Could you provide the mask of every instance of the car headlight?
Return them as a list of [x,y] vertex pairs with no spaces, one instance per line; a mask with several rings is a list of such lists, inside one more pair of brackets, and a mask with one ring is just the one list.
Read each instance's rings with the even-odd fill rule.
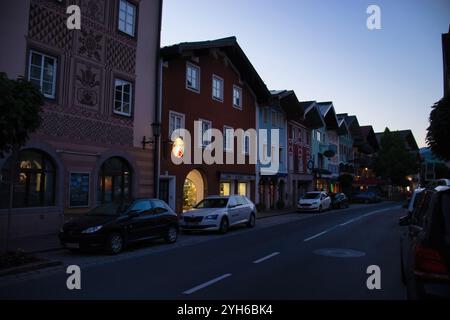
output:
[[210,215],[205,217],[205,220],[216,220],[218,219],[218,215],[217,214],[215,215]]
[[104,227],[102,226],[95,226],[97,227],[92,227],[87,229],[82,232],[84,234],[91,234],[95,233],[99,231]]

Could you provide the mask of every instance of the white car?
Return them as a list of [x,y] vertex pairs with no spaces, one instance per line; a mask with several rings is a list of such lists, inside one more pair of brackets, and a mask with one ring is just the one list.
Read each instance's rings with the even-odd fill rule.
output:
[[330,197],[327,193],[323,192],[309,192],[298,201],[297,207],[299,211],[313,211],[322,212],[325,210],[331,210],[331,202],[332,202]]
[[180,217],[180,228],[187,231],[218,231],[223,234],[227,232],[230,227],[243,224],[250,228],[254,227],[256,223],[256,207],[249,199],[243,196],[231,195],[233,196],[223,197],[215,196],[206,198],[194,207],[194,209],[186,212]]

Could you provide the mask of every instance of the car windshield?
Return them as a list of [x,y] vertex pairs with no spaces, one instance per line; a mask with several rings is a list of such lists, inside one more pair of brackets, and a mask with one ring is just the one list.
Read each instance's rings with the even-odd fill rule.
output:
[[207,199],[203,200],[193,208],[197,209],[216,208],[224,208],[227,206],[228,202],[228,198],[214,198],[212,199]]
[[124,203],[115,203],[105,204],[97,207],[90,211],[87,215],[90,216],[117,216],[124,212],[130,207],[130,203]]
[[308,193],[302,198],[305,199],[318,199],[320,197],[320,193]]

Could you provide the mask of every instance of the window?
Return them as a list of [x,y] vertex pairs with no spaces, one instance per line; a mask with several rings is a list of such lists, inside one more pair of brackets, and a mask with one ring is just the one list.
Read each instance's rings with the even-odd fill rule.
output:
[[172,135],[175,130],[184,129],[185,127],[185,118],[184,114],[182,114],[170,111],[169,114],[169,139],[173,138],[172,137]]
[[224,80],[217,76],[213,75],[212,84],[212,95],[213,99],[218,101],[223,102],[224,98]]
[[293,137],[291,137],[294,143],[295,143],[297,138],[296,137],[296,128],[293,127],[291,130],[291,136]]
[[233,87],[233,106],[239,109],[242,109],[242,90],[240,87],[234,86]]
[[127,201],[131,199],[132,174],[130,165],[123,158],[115,157],[106,161],[102,166],[99,173],[99,183],[98,202],[104,204],[119,201]]
[[234,133],[233,135],[234,130],[232,127],[224,126],[224,147],[225,151],[229,152],[233,151],[234,143]]
[[220,184],[220,195],[223,196],[230,196],[231,194],[231,184],[228,182],[224,182]]
[[322,142],[322,135],[320,131],[316,131],[316,139],[318,142]]
[[39,88],[43,95],[47,98],[54,99],[56,96],[56,74],[57,62],[56,58],[34,51],[30,51],[29,64],[28,80]]
[[238,186],[238,195],[243,196],[247,196],[247,183],[239,183]]
[[[199,144],[200,146],[207,147],[212,141],[211,131],[208,133],[208,130],[212,129],[212,123],[209,121],[204,120],[200,120],[201,122],[201,134]],[[206,138],[204,138],[205,136],[206,133]]]
[[249,155],[250,143],[250,137],[248,135],[244,135],[243,140],[243,150],[242,150],[244,155]]
[[[46,154],[37,150],[29,149],[20,152],[18,159],[15,165],[15,170],[13,204],[14,208],[55,206],[55,193],[56,171],[54,164],[51,158]],[[0,208],[8,208],[9,204],[10,171],[13,164],[10,157],[7,161],[1,171],[0,196]]]
[[277,127],[277,115],[276,111],[272,111],[272,127]]
[[186,86],[187,88],[196,92],[200,92],[200,68],[189,63],[187,64],[186,75]]
[[119,30],[133,37],[135,36],[136,14],[136,6],[129,2],[124,0],[120,0],[119,11],[119,15],[118,24]]
[[133,91],[132,93],[133,88],[130,82],[124,80],[116,79],[115,82],[115,92],[114,109],[114,113],[121,115],[127,116],[131,116],[132,110],[132,97]]

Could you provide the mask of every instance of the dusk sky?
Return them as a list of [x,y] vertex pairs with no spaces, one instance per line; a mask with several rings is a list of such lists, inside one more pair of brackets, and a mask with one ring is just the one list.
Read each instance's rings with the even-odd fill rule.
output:
[[[188,41],[208,40],[231,36],[235,36],[269,89],[294,89],[300,100],[333,101],[337,112],[357,115],[361,125],[372,124],[376,132],[381,131],[387,126],[392,130],[412,129],[420,147],[425,146],[425,137],[430,107],[443,96],[443,68],[441,34],[448,32],[450,20],[450,0],[280,0],[164,0],[164,9],[162,39],[162,46]],[[377,5],[381,8],[382,30],[369,31],[366,25],[368,5]]]

